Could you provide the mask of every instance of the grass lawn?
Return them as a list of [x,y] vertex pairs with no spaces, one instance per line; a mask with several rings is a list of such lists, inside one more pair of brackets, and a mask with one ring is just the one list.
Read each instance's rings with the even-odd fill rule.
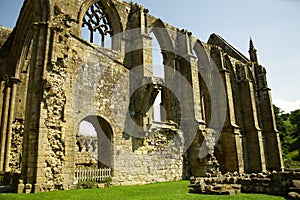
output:
[[26,194],[17,195],[17,194],[0,194],[0,199],[11,200],[9,199],[18,200],[54,200],[58,199],[69,200],[77,200],[81,199],[94,200],[98,199],[105,200],[138,200],[142,199],[145,200],[149,199],[162,200],[178,199],[191,200],[199,199],[204,200],[229,200],[233,199],[242,200],[284,200],[285,198],[281,197],[264,195],[256,194],[242,194],[231,196],[224,196],[206,195],[192,194],[188,193],[189,187],[188,189],[189,181],[179,181],[177,182],[159,183],[140,186],[120,186],[112,187],[101,189],[86,189],[63,191],[59,191],[26,195]]

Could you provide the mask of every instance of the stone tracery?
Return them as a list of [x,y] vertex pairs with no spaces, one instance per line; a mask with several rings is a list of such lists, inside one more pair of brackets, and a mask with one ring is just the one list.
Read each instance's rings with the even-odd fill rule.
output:
[[102,47],[104,47],[105,39],[106,36],[111,36],[112,34],[111,26],[110,25],[107,17],[104,11],[104,9],[100,2],[97,2],[94,4],[87,10],[83,19],[82,27],[84,28],[87,27],[90,32],[90,42],[92,43],[96,42],[94,38],[95,37],[94,35],[97,31],[100,35],[100,39],[99,43],[100,43]]

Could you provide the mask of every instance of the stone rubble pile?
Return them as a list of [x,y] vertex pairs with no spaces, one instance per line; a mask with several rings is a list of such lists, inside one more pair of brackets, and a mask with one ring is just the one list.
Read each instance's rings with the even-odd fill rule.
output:
[[215,177],[191,177],[190,182],[190,193],[207,194],[213,194],[232,195],[240,193],[256,193],[274,195],[283,196],[287,196],[291,199],[300,199],[300,172],[278,172],[274,171],[272,172],[267,172],[247,174],[240,174],[236,172],[232,173],[227,173],[223,175]]

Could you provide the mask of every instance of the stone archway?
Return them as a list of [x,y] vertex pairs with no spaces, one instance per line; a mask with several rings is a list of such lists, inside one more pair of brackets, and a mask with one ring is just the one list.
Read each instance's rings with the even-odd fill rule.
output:
[[77,139],[76,143],[77,147],[77,151],[76,156],[75,163],[77,167],[83,166],[95,168],[112,168],[112,149],[113,147],[112,142],[112,138],[113,132],[111,127],[109,123],[103,118],[99,116],[89,116],[80,121],[79,131],[76,137]]

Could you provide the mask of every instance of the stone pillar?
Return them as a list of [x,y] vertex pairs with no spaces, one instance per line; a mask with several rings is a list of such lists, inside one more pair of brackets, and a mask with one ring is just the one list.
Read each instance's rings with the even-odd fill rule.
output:
[[[1,112],[0,121],[0,126],[2,122],[1,120],[3,119],[1,118],[2,116],[3,107],[5,96],[5,88],[6,82],[5,80],[1,80],[0,85],[0,92],[1,90],[0,95],[0,114]],[[1,141],[1,135],[0,136],[0,143]],[[0,147],[0,153],[1,151],[1,145]],[[1,133],[1,130],[0,132]]]
[[25,186],[23,182],[24,181],[20,179],[19,182],[18,186],[17,187],[17,194],[22,194],[24,191]]
[[243,110],[242,109],[243,117],[243,127],[246,141],[247,161],[248,165],[246,168],[246,172],[258,172],[266,170],[265,158],[263,145],[262,134],[261,130],[259,126],[255,99],[254,88],[253,83],[249,80],[242,80],[240,83],[240,93],[242,106]]
[[224,162],[223,165],[226,171],[232,172],[237,171],[240,173],[244,173],[244,167],[243,152],[242,141],[240,132],[240,128],[236,124],[235,107],[233,99],[233,95],[230,77],[230,74],[228,70],[225,69],[220,71],[223,79],[226,92],[227,100],[226,105],[227,103],[226,117],[224,127],[220,139],[222,151],[222,157]]
[[206,156],[202,158],[200,158],[200,152],[202,143],[203,145],[205,132],[201,132],[200,129],[193,141],[188,150],[188,160],[190,169],[189,172],[189,176],[194,176],[198,177],[201,176],[205,176],[207,172],[206,164],[207,162]]
[[197,64],[195,57],[190,57],[189,62],[190,60],[191,66],[191,73],[193,93],[194,103],[195,119],[202,124],[206,123],[205,122],[204,116],[203,113],[205,111],[201,110],[203,109],[202,103],[203,103],[201,94],[200,89],[200,82],[198,69]]
[[[153,75],[152,70],[152,48],[151,50],[152,44],[152,39],[149,35],[143,34],[138,34],[136,38],[132,38],[132,46],[136,49],[131,52],[131,65],[133,68],[130,74],[130,83],[132,92],[136,92],[134,97],[135,99],[135,116],[136,122],[139,126],[137,132],[143,133],[144,129],[145,125],[146,125],[152,121],[152,111],[150,110],[145,113],[141,112],[143,105],[143,100],[145,96],[145,92],[137,92],[139,88],[143,86],[146,88],[146,83],[151,84],[152,76]],[[145,91],[143,88],[139,91]]]
[[206,137],[205,124],[202,113],[202,108],[201,104],[199,75],[198,68],[195,55],[194,56],[190,45],[191,41],[191,33],[184,30],[178,33],[176,46],[178,47],[177,51],[178,53],[176,61],[176,67],[177,73],[180,78],[176,79],[176,76],[173,81],[178,84],[176,90],[180,99],[179,100],[181,111],[181,129],[183,130],[185,139],[185,147],[189,149],[187,151],[188,155],[188,159],[190,166],[190,172],[192,176],[203,176],[207,171],[207,158],[208,152],[205,145]]
[[[142,92],[137,92],[140,87],[144,85],[146,88],[146,84],[151,82],[153,74],[152,65],[152,37],[148,33],[146,27],[147,20],[146,19],[146,14],[147,10],[140,6],[134,4],[133,12],[135,13],[131,15],[131,20],[138,22],[133,24],[132,30],[129,35],[127,47],[127,52],[130,52],[130,67],[132,68],[130,72],[130,84],[131,94],[135,91],[134,98],[131,97],[132,109],[134,109],[135,116],[134,116],[137,126],[136,133],[142,133],[146,130],[145,126],[152,120],[152,109],[147,113],[142,113],[143,100],[146,94]],[[143,91],[147,89],[142,89],[139,91]]]
[[133,68],[136,67],[142,67],[142,69],[138,71],[136,71],[135,75],[139,78],[147,77],[151,77],[153,75],[152,64],[152,37],[149,35],[141,33],[137,33],[132,35],[135,37],[131,38],[131,44],[132,48],[133,48],[131,52],[131,65]]
[[180,119],[180,116],[178,116],[179,109],[178,104],[178,99],[176,99],[176,94],[175,96],[174,91],[177,89],[174,81],[176,73],[175,68],[175,54],[171,52],[168,52],[163,50],[162,52],[164,61],[163,60],[164,67],[165,65],[164,73],[165,77],[164,78],[164,86],[167,88],[163,88],[163,100],[163,106],[165,107],[166,113],[166,118],[167,120],[171,120],[177,123]]
[[148,11],[139,5],[136,9],[137,9],[136,13],[132,16],[132,20],[138,21],[139,26],[138,26],[129,27],[134,29],[129,33],[130,38],[128,38],[129,44],[126,46],[128,47],[127,52],[131,52],[131,68],[140,67],[142,67],[142,70],[136,71],[135,75],[139,78],[150,77],[152,77],[153,73],[152,66],[152,37],[150,36],[146,27],[147,25],[147,18],[146,14]]
[[4,98],[2,113],[1,124],[1,140],[0,145],[1,150],[0,155],[0,171],[4,171],[5,167],[4,166],[5,160],[5,156],[6,150],[5,152],[6,145],[8,125],[9,113],[9,109],[11,98],[10,99],[11,93],[11,87],[9,87],[8,82],[6,84]]
[[43,183],[45,175],[45,170],[44,172],[46,156],[49,152],[47,148],[48,143],[46,139],[47,137],[47,133],[45,129],[45,118],[41,117],[41,115],[47,115],[44,113],[45,107],[42,107],[43,81],[44,70],[46,69],[45,65],[48,58],[45,56],[47,51],[46,46],[49,41],[49,37],[46,37],[48,28],[46,24],[37,22],[31,27],[35,32],[33,39],[32,54],[30,62],[28,85],[28,91],[26,99],[26,110],[25,114],[24,127],[22,167],[22,178],[24,182],[26,192],[40,191],[40,188],[34,187],[39,183]]
[[[279,136],[276,126],[275,116],[273,108],[272,98],[271,95],[271,91],[268,87],[266,76],[266,71],[264,67],[260,65],[256,62],[257,63],[253,63],[256,81],[257,92],[258,94],[257,96],[259,103],[261,125],[262,127],[262,133],[265,139],[265,151],[267,170],[279,170],[283,169],[283,164],[281,148]],[[250,42],[250,47],[254,48],[252,40]]]
[[[193,123],[197,122],[198,123],[204,123],[202,116],[200,93],[200,87],[198,70],[197,65],[196,58],[193,54],[190,45],[190,41],[191,33],[186,31],[181,31],[177,39],[177,46],[179,47],[178,51],[179,55],[178,54],[177,64],[180,66],[178,71],[182,77],[180,82],[181,86],[181,100],[180,104],[182,112],[183,118]],[[175,82],[180,80],[172,80]]]
[[5,172],[9,172],[10,170],[9,166],[10,160],[11,147],[12,131],[12,126],[14,118],[15,107],[16,97],[16,93],[17,87],[16,89],[16,84],[20,82],[20,80],[16,78],[10,78],[11,90],[11,97],[10,104],[8,121],[7,130],[6,146],[5,163],[4,170]]
[[262,123],[263,136],[265,137],[265,152],[267,168],[269,170],[282,170],[284,167],[282,157],[281,146],[280,141],[279,134],[276,128],[276,124],[272,101],[271,98],[271,93],[270,89],[266,88],[260,91],[260,97],[261,95],[260,103],[260,107]]
[[[218,74],[213,74],[214,77],[213,82],[216,91],[217,101],[218,115],[222,115],[226,118],[224,122],[220,121],[220,125],[223,125],[221,135],[218,142],[220,146],[217,158],[219,161],[220,167],[223,172],[227,172],[228,171],[232,172],[237,171],[243,174],[244,170],[244,166],[242,144],[240,129],[236,124],[235,106],[234,103],[230,72],[227,68],[232,64],[230,62],[224,54],[222,50],[214,46],[211,50],[211,56],[213,59],[216,66],[219,70],[213,73],[220,73],[220,79],[223,79],[218,81]],[[221,117],[220,120],[224,120]]]

